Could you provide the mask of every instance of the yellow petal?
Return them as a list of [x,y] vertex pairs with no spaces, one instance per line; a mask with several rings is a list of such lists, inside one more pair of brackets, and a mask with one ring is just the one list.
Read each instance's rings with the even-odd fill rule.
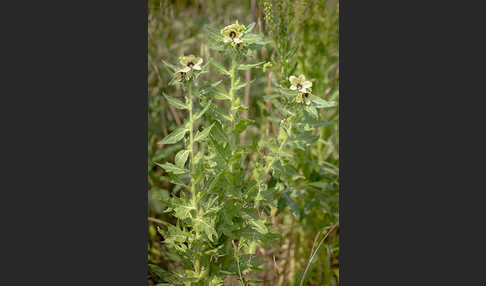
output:
[[299,82],[298,78],[294,76],[290,76],[289,79],[290,83],[293,85],[295,85]]
[[185,66],[186,64],[187,66],[187,57],[183,56],[181,57],[179,57],[179,62],[180,64]]

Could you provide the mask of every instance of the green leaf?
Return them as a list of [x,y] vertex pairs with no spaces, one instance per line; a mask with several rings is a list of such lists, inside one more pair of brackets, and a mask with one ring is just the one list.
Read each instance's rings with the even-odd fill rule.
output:
[[233,133],[236,134],[238,134],[242,132],[249,126],[254,123],[254,120],[244,119],[245,118],[241,119],[240,118],[240,122],[239,120],[237,124],[236,122],[235,128],[233,129]]
[[168,173],[168,176],[161,176],[159,177],[161,181],[166,181],[173,184],[182,186],[189,190],[190,188],[190,186],[185,185],[178,176],[173,174],[174,173]]
[[315,182],[311,182],[307,184],[310,186],[312,186],[316,188],[325,190],[328,184],[322,181],[317,181]]
[[149,191],[149,192],[151,199],[154,200],[162,202],[168,204],[170,197],[169,193],[167,190],[163,189],[154,188]]
[[214,242],[213,237],[214,235],[217,239],[218,236],[216,231],[213,226],[213,223],[210,222],[199,217],[200,218],[196,218],[192,221],[196,222],[195,227],[198,228],[202,229],[203,232],[207,235],[208,239],[212,242]]
[[255,230],[260,233],[263,234],[269,233],[268,232],[268,230],[264,223],[265,223],[265,220],[263,219],[260,220],[250,219],[250,222]]
[[177,283],[178,281],[178,280],[175,276],[164,270],[158,266],[153,264],[148,264],[148,270],[153,273],[157,275],[158,277],[164,281],[171,283]]
[[197,120],[202,117],[202,114],[203,116],[205,112],[210,108],[211,104],[211,102],[210,102],[195,116],[194,120]]
[[273,94],[265,95],[264,94],[263,99],[267,100],[279,98],[282,98],[282,95],[277,93]]
[[191,210],[195,210],[196,209],[192,206],[187,206],[181,205],[183,206],[179,206],[174,209],[175,211],[175,217],[176,217],[182,220],[191,217],[190,212]]
[[230,76],[232,74],[227,70],[220,64],[217,61],[213,60],[211,62],[212,66],[216,69],[217,72],[221,74]]
[[250,24],[249,24],[245,31],[244,32],[244,33],[248,33],[251,32],[251,31],[254,27],[255,26],[255,22],[254,22]]
[[246,70],[257,67],[265,63],[264,61],[262,62],[261,62],[253,64],[240,64],[237,69],[240,70]]
[[286,199],[287,203],[288,207],[289,206],[292,213],[296,218],[298,221],[300,218],[300,209],[296,201],[290,197],[289,193],[287,192],[285,193],[284,194],[284,198]]
[[179,109],[187,109],[187,106],[181,101],[180,100],[173,97],[169,96],[164,93],[163,94],[163,95],[169,103],[170,104],[175,107]]
[[220,182],[220,179],[222,172],[219,173],[214,177],[209,186],[207,190],[209,192],[210,192],[218,186],[219,186]]
[[223,42],[223,38],[221,34],[220,35],[220,30],[215,29],[207,27],[206,29],[209,41],[210,47],[211,48],[219,51],[223,51],[225,50],[225,46]]
[[305,106],[305,110],[315,118],[319,118],[318,117],[317,109],[313,106]]
[[184,168],[184,166],[190,153],[190,150],[182,150],[178,152],[175,157],[175,162],[177,167]]
[[205,140],[208,136],[210,132],[212,127],[213,127],[215,123],[213,123],[213,124],[206,128],[201,132],[195,136],[194,140],[195,142]]
[[171,146],[165,147],[154,155],[151,159],[151,161],[159,161],[165,158],[166,158],[174,152],[182,148],[183,146],[182,142]]
[[248,107],[243,105],[237,105],[239,106],[235,106],[230,109],[233,111],[239,112],[244,110],[248,110]]
[[229,150],[229,144],[226,145],[226,148],[223,148],[221,144],[219,144],[219,142],[224,143],[224,141],[219,141],[214,139],[214,135],[211,139],[210,144],[212,148],[214,148],[215,153],[211,154],[215,156],[213,158],[215,163],[219,164],[221,166],[228,162],[228,158],[231,154]]
[[315,107],[318,108],[329,108],[337,106],[337,103],[333,101],[327,101],[319,97],[316,96],[312,98],[312,102],[315,103]]
[[295,97],[298,93],[298,91],[291,90],[283,87],[276,87],[276,90],[281,94],[291,97]]
[[251,45],[253,44],[258,45],[264,45],[268,43],[266,42],[260,34],[249,33],[244,35],[243,40],[246,44]]
[[163,139],[157,143],[160,144],[172,144],[176,143],[182,139],[187,131],[189,131],[185,128],[177,128],[171,133]]
[[166,171],[177,175],[178,174],[183,174],[188,172],[188,170],[183,168],[180,168],[170,163],[158,164],[160,163],[154,163],[157,165],[161,167]]
[[238,90],[254,82],[255,80],[254,78],[253,80],[240,84],[233,89]]
[[216,82],[211,84],[207,82],[204,81],[204,85],[199,89],[199,96],[203,96],[203,95],[207,94],[222,82],[222,80],[220,80]]
[[218,142],[222,142],[221,143],[230,141],[228,139],[228,138],[221,125],[219,122],[215,122],[211,132],[211,136]]
[[231,100],[231,98],[227,93],[225,89],[218,86],[218,87],[213,88],[210,93],[215,99],[222,100]]
[[175,66],[163,60],[162,61],[166,66],[167,68],[168,66],[169,71],[173,73],[177,72],[179,69]]
[[222,121],[231,121],[231,119],[224,110],[219,107],[218,105],[211,103],[211,107],[209,109],[206,113],[210,115],[209,116],[211,120]]

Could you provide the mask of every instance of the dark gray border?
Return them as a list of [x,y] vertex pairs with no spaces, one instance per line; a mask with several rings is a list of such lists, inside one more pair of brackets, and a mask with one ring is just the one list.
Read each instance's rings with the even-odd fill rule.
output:
[[[34,284],[59,285],[147,285],[147,267],[147,1],[83,1],[72,3],[22,3],[23,7],[4,9],[14,18],[7,28],[13,36],[10,40],[4,37],[2,42],[14,44],[15,49],[5,54],[12,61],[2,86],[11,85],[12,89],[2,92],[2,96],[9,97],[15,102],[8,105],[2,103],[2,109],[14,111],[10,118],[1,121],[10,127],[2,129],[2,164],[2,200],[2,266],[1,285],[23,285]],[[15,83],[14,74],[19,77]]]
[[[484,97],[483,71],[484,44],[479,44],[478,35],[484,34],[483,9],[471,6],[472,2],[467,3],[423,1],[340,1],[340,250],[341,285],[485,285],[481,269],[484,250],[484,235],[479,234],[485,221],[480,214],[485,200],[475,197],[483,193],[483,175],[484,141],[478,138],[484,131],[484,104],[473,101]],[[469,69],[473,64],[479,69]]]

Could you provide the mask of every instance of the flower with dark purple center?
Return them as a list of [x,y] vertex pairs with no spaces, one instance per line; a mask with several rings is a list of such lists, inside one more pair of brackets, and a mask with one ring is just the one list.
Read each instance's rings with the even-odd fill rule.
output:
[[302,93],[306,93],[308,90],[309,89],[310,90],[312,86],[312,84],[309,80],[308,82],[303,74],[298,77],[292,75],[292,76],[289,77],[289,80],[291,84],[290,89],[293,90],[297,90]]
[[179,61],[182,66],[184,66],[185,67],[181,70],[187,73],[188,72],[192,70],[201,70],[201,65],[203,61],[203,59],[195,56],[194,55],[190,55],[188,56],[184,56],[179,58]]
[[233,24],[229,25],[225,27],[221,30],[221,34],[223,35],[223,39],[224,43],[230,43],[234,47],[240,47],[239,43],[242,43],[241,38],[243,35],[244,30],[245,31],[246,27],[243,25],[238,24],[238,20]]

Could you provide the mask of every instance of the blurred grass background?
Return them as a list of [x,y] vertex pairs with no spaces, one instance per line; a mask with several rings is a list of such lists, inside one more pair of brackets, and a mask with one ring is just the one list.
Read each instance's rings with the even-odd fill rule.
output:
[[[173,156],[182,148],[182,144],[160,146],[155,144],[185,121],[186,113],[169,106],[161,92],[180,97],[181,92],[177,87],[166,85],[170,80],[170,74],[160,60],[176,63],[179,56],[193,54],[201,56],[206,62],[209,57],[221,60],[219,55],[210,50],[205,35],[204,27],[221,28],[237,20],[246,26],[252,22],[257,24],[253,31],[260,33],[273,42],[257,53],[258,61],[273,62],[274,68],[268,71],[254,70],[245,74],[246,79],[256,80],[245,92],[245,102],[249,107],[247,116],[256,122],[244,136],[247,142],[257,142],[264,135],[277,136],[280,119],[278,105],[264,97],[272,93],[271,81],[283,80],[290,74],[304,74],[313,81],[313,93],[325,99],[339,101],[339,42],[339,14],[337,1],[311,0],[246,0],[242,1],[220,0],[148,0],[148,75],[149,131],[148,138],[149,222],[148,261],[165,269],[174,270],[179,266],[177,257],[165,248],[155,227],[162,221],[175,222],[174,218],[163,212],[165,207],[159,200],[168,197],[171,192],[178,191],[177,187],[163,180],[164,172],[153,163],[173,160]],[[339,285],[339,227],[331,232],[317,252],[313,261],[309,264],[309,259],[316,245],[316,235],[327,227],[338,224],[339,216],[339,134],[338,123],[339,115],[337,110],[321,110],[319,117],[327,122],[319,131],[320,140],[307,150],[293,150],[297,154],[296,165],[314,183],[289,193],[283,202],[288,207],[272,219],[272,224],[282,232],[282,238],[277,240],[274,247],[258,249],[258,253],[266,262],[261,272],[254,275],[260,282],[254,285],[299,285],[303,270],[310,264],[304,285]],[[203,75],[205,81],[216,81],[220,78],[213,72]],[[158,284],[157,277],[148,274],[149,286]],[[228,279],[224,285],[237,285],[235,281]]]

